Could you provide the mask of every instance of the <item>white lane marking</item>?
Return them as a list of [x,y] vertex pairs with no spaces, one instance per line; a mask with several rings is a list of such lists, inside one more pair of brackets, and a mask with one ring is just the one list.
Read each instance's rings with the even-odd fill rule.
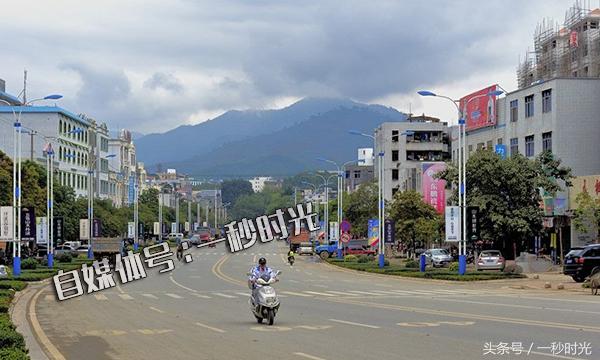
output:
[[381,328],[378,326],[371,325],[359,323],[347,321],[335,319],[327,319],[330,321],[344,324],[358,326],[376,329]]
[[153,299],[157,299],[159,298],[152,294],[143,293],[145,294],[141,294],[142,296]]
[[295,296],[307,297],[311,297],[314,295],[310,295],[302,293],[287,291],[283,291],[280,293],[282,293]]
[[326,292],[330,293],[345,296],[358,296],[360,295],[356,294],[346,292],[336,291],[331,291],[329,290]]
[[121,297],[124,300],[133,300],[133,297],[129,296],[131,295],[125,294],[118,294],[120,298]]
[[209,296],[204,295],[197,293],[192,293],[192,295],[193,295],[200,298],[207,299],[211,299],[211,297]]
[[198,322],[194,323],[198,326],[214,331],[220,333],[224,333],[227,331],[218,328],[212,327]]
[[214,295],[226,298],[237,298],[237,296],[227,295],[229,294],[217,293],[211,293]]
[[170,281],[174,283],[175,285],[184,289],[188,291],[195,292],[196,292],[196,290],[185,286],[181,284],[174,280],[173,276],[171,274],[169,277]]
[[94,294],[94,296],[96,299],[97,300],[108,300],[108,299],[105,295],[101,294]]
[[326,293],[311,291],[303,291],[306,293],[316,295],[322,296],[333,297],[338,296],[336,295]]
[[175,299],[182,299],[182,297],[176,294],[170,293],[165,293],[165,295]]
[[165,312],[157,308],[153,307],[148,307],[152,310],[160,313],[164,313]]
[[295,355],[309,359],[314,360],[324,360],[326,359],[315,356],[300,352],[296,352],[292,354]]
[[350,292],[359,294],[370,295],[380,296],[383,294],[378,293],[362,291],[350,290]]

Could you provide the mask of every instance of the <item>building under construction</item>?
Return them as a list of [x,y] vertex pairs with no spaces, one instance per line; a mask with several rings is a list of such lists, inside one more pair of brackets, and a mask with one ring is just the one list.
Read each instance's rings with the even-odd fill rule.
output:
[[545,19],[537,25],[534,37],[534,52],[528,51],[524,59],[520,61],[517,74],[519,88],[523,88],[537,82],[558,77],[589,77],[600,78],[600,8],[591,10],[590,1],[578,1],[566,12],[564,23],[561,25],[550,19]]

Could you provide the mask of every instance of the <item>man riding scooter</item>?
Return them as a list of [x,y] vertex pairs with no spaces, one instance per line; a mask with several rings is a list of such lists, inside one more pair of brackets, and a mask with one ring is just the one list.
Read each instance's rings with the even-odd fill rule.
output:
[[267,267],[267,262],[265,258],[259,258],[258,265],[253,268],[249,277],[248,282],[249,287],[252,289],[252,297],[256,300],[256,288],[257,290],[256,281],[263,276],[267,276],[270,278],[275,276],[275,274],[271,268]]
[[293,250],[291,249],[290,249],[287,255],[288,256],[287,258],[290,265],[293,265],[295,260],[295,255]]

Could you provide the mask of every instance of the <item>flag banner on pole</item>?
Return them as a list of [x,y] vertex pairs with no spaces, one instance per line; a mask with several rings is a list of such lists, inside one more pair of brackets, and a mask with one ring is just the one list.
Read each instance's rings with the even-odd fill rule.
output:
[[47,217],[36,217],[36,244],[47,244],[48,242],[47,225]]
[[34,241],[36,238],[36,228],[35,211],[33,207],[21,207],[21,241]]
[[2,206],[0,209],[0,240],[7,241],[13,241],[14,239],[13,229],[14,225],[13,218],[13,207],[9,206]]

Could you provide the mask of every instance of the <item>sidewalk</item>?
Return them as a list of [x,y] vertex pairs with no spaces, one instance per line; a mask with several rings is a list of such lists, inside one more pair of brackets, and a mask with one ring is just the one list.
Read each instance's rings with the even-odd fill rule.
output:
[[48,280],[41,282],[32,282],[23,290],[16,293],[11,305],[9,312],[11,320],[14,324],[18,332],[23,335],[31,359],[36,359],[47,360],[48,358],[40,346],[31,328],[28,317],[30,316],[29,308],[31,301],[34,296],[40,289],[48,284]]

